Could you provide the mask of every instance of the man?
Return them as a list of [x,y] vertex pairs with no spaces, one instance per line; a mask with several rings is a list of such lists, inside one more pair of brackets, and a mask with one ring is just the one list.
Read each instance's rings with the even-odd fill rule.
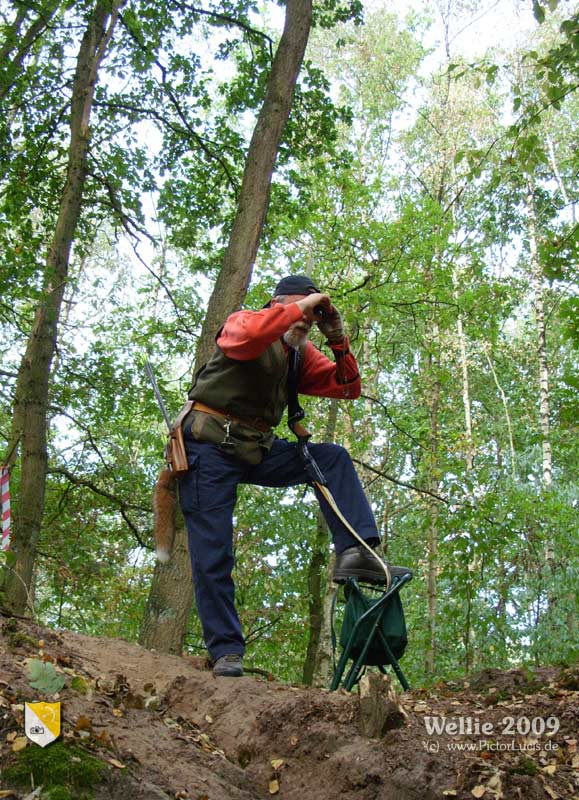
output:
[[[189,469],[180,479],[180,501],[187,527],[197,608],[202,624],[205,641],[217,676],[239,677],[243,674],[242,661],[245,645],[234,602],[232,520],[239,482],[279,488],[309,482],[296,444],[273,436],[272,429],[279,424],[288,401],[288,353],[293,349],[300,354],[296,388],[303,394],[333,398],[354,399],[360,396],[361,385],[357,364],[344,333],[341,317],[328,296],[320,292],[309,277],[298,275],[281,279],[269,304],[261,311],[241,311],[231,314],[217,334],[215,351],[206,365],[198,372],[188,398],[196,402],[182,424]],[[380,543],[376,523],[347,450],[334,444],[313,444],[308,448],[324,475],[343,516],[371,548]],[[367,548],[357,542],[316,488],[318,500],[332,534],[337,557],[333,580],[341,583],[351,576],[382,582],[385,573]],[[307,340],[314,321],[326,338],[335,360],[331,361]]]

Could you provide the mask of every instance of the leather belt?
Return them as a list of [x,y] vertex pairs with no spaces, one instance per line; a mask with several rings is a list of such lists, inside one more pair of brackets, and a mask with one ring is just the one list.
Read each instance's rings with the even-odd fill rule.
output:
[[268,434],[271,430],[271,426],[267,424],[264,420],[258,417],[249,419],[236,416],[226,411],[212,408],[199,401],[194,400],[191,410],[209,414],[219,419],[242,423],[259,431]]

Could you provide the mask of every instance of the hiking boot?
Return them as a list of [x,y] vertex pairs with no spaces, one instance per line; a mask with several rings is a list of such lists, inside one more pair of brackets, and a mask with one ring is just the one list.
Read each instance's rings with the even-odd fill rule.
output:
[[213,668],[213,675],[221,677],[239,677],[243,676],[242,656],[239,654],[226,654],[215,661]]
[[[363,545],[356,545],[345,550],[336,557],[336,562],[332,578],[334,583],[345,583],[349,577],[373,583],[386,583],[386,577],[385,572],[376,559]],[[410,568],[388,565],[389,572],[392,578],[400,578],[408,574],[412,575]]]

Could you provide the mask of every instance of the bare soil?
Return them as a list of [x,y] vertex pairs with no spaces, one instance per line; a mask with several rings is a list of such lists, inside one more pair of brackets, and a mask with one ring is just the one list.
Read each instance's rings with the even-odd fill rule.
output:
[[[120,639],[98,638],[44,628],[28,621],[0,616],[0,766],[14,765],[22,752],[15,752],[15,743],[24,737],[24,702],[61,701],[63,740],[83,747],[106,764],[104,781],[92,789],[95,800],[256,800],[277,797],[287,800],[426,800],[449,797],[535,800],[579,797],[579,669],[486,670],[464,683],[444,683],[428,691],[416,690],[398,695],[404,714],[400,727],[386,723],[384,732],[373,739],[363,735],[359,695],[281,684],[256,674],[237,679],[215,678],[204,659],[184,658],[149,651]],[[27,670],[30,659],[48,660],[67,680],[59,695],[47,696],[29,687]],[[0,779],[0,798],[40,797],[33,786],[13,787]]]

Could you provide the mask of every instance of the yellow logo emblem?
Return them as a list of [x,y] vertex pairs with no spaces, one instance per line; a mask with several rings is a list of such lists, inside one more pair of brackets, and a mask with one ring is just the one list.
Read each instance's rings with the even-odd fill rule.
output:
[[56,739],[60,734],[61,721],[60,708],[60,702],[54,703],[39,702],[35,703],[25,703],[25,732],[27,737],[32,741],[44,747]]

